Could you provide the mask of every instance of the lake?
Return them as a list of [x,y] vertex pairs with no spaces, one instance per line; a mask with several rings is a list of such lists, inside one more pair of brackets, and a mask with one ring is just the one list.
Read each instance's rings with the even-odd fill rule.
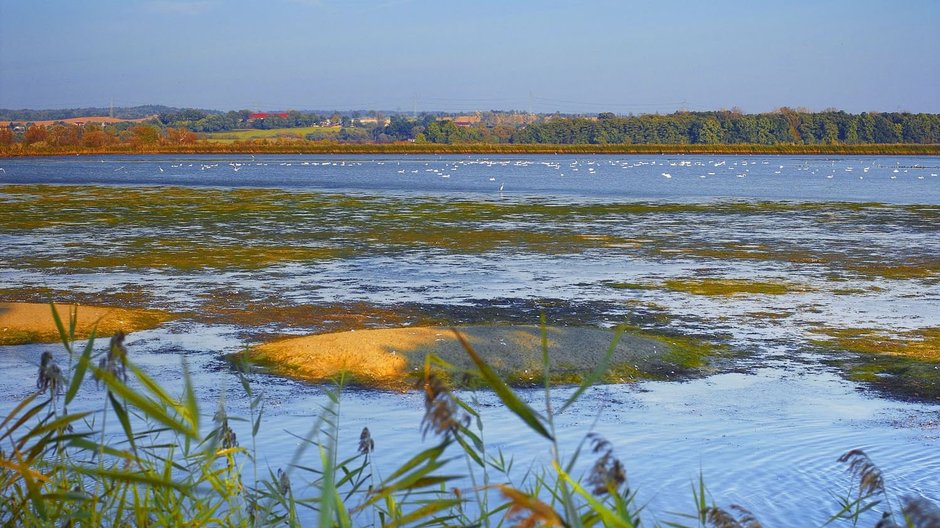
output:
[[[247,416],[247,401],[224,355],[275,337],[330,331],[424,324],[536,324],[543,313],[550,324],[609,326],[626,323],[669,335],[695,336],[735,350],[701,376],[597,386],[558,419],[559,435],[569,455],[587,432],[594,429],[611,441],[652,521],[677,520],[664,512],[694,510],[690,485],[701,473],[716,504],[744,504],[767,526],[821,525],[838,507],[828,493],[845,493],[850,479],[836,459],[851,448],[863,448],[883,470],[893,495],[918,494],[940,503],[940,373],[934,363],[902,375],[862,352],[872,334],[902,348],[940,328],[940,159],[919,157],[737,156],[166,156],[0,159],[0,301],[63,300],[94,304],[161,308],[179,314],[175,321],[128,337],[133,360],[170,386],[178,382],[182,357],[189,359],[207,417],[222,398],[232,416]],[[421,441],[422,396],[351,388],[342,397],[342,437],[351,453],[365,424],[377,440],[376,461],[386,475]],[[259,372],[252,380],[266,395],[266,422],[259,439],[259,460],[275,469],[285,464],[298,441],[284,431],[304,434],[325,402],[324,387]],[[502,409],[492,394],[464,394],[480,403],[488,443],[516,456],[519,468],[549,460],[548,446]],[[32,389],[39,354],[51,345],[2,346],[0,392],[5,412]],[[101,393],[81,391],[75,405],[100,408]],[[522,389],[535,407],[543,392]]]

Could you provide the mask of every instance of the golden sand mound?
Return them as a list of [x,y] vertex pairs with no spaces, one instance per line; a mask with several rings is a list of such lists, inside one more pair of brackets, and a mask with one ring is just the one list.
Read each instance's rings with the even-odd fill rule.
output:
[[[448,373],[455,377],[476,370],[451,328],[429,327],[413,327],[351,331],[290,338],[260,345],[249,351],[249,358],[270,364],[279,373],[316,381],[335,379],[341,374],[357,383],[374,387],[400,389],[410,386],[423,366],[426,354],[433,353],[454,367]],[[636,332],[623,335],[613,354],[607,381],[627,381],[641,377],[667,377],[672,373],[704,366],[704,356],[717,350],[714,346],[685,339],[670,339]],[[466,326],[456,328],[486,362],[511,383],[522,384],[538,382],[542,377],[541,328],[534,326]],[[553,382],[574,383],[601,363],[614,337],[614,331],[587,327],[547,327],[551,378]]]
[[[0,303],[0,345],[11,345],[41,342],[57,342],[60,338],[49,305],[40,303]],[[125,309],[95,306],[78,306],[77,313],[76,338],[87,338],[97,323],[97,336],[109,336],[120,330],[128,332],[154,327],[170,318],[167,313],[154,310]],[[56,305],[57,311],[67,331],[71,306]]]

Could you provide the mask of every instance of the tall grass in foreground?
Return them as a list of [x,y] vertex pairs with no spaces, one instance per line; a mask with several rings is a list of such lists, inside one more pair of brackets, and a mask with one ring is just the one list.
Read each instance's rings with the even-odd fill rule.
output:
[[[315,422],[302,436],[290,463],[275,470],[261,466],[255,443],[264,416],[264,399],[244,373],[238,374],[249,403],[249,417],[229,417],[221,403],[206,424],[185,364],[181,395],[172,395],[131,361],[121,333],[111,338],[108,349],[93,359],[94,333],[83,348],[75,348],[75,311],[66,326],[52,307],[69,363],[63,370],[51,354],[42,356],[35,392],[23,400],[0,423],[0,522],[7,526],[293,526],[309,525],[330,526],[641,526],[643,510],[627,480],[626,469],[608,440],[589,431],[571,455],[564,455],[555,435],[555,417],[573,404],[606,371],[606,360],[556,409],[548,382],[544,386],[544,409],[537,410],[524,402],[457,333],[479,376],[530,433],[542,439],[551,450],[551,463],[519,475],[503,452],[487,447],[481,416],[446,384],[442,360],[429,355],[415,385],[424,395],[426,413],[419,427],[432,446],[415,453],[385,477],[373,465],[375,442],[367,427],[360,432],[355,455],[340,457],[341,380],[329,394]],[[853,488],[837,500],[841,507],[829,522],[856,525],[866,511],[879,507],[885,511],[877,526],[940,527],[940,509],[921,497],[889,498],[880,469],[862,452],[854,449],[842,457],[853,477]],[[723,509],[710,502],[703,478],[691,490],[689,515],[674,514],[668,527],[760,527],[757,515],[738,505]],[[98,411],[70,412],[68,407],[80,390],[92,390],[90,377],[98,387],[102,405]],[[230,424],[235,420],[246,420],[251,432],[247,445],[240,443]],[[581,458],[595,461],[585,476],[574,476],[574,466]],[[549,380],[547,337],[542,331],[543,365]],[[607,352],[608,360],[619,339],[619,333]]]

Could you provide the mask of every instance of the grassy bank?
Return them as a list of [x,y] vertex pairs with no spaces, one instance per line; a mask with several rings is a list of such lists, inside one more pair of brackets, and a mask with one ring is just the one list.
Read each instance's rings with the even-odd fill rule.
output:
[[[551,387],[545,382],[545,405],[525,403],[459,333],[454,335],[486,388],[519,420],[519,433],[550,449],[550,462],[520,474],[500,449],[486,442],[482,419],[472,403],[462,400],[441,377],[442,359],[427,355],[418,374],[416,387],[424,396],[425,414],[419,426],[427,443],[396,454],[401,464],[383,477],[373,463],[374,452],[382,439],[373,439],[368,427],[362,428],[355,451],[342,448],[340,429],[343,380],[329,393],[306,433],[294,434],[297,443],[289,464],[271,469],[255,443],[263,422],[265,399],[245,372],[237,373],[249,404],[247,417],[228,416],[222,400],[211,416],[201,407],[184,363],[181,395],[172,395],[134,362],[120,335],[112,339],[107,349],[95,355],[91,341],[84,347],[74,341],[74,324],[67,327],[55,316],[65,353],[43,353],[35,392],[25,397],[0,423],[0,522],[7,526],[312,526],[561,526],[578,528],[591,526],[748,527],[760,526],[760,514],[741,504],[723,508],[706,489],[704,476],[691,485],[688,504],[674,504],[668,512],[646,512],[627,480],[627,468],[609,440],[587,429],[575,450],[559,445],[555,418],[570,408],[589,386],[605,374],[601,363],[566,400],[552,404]],[[869,526],[881,515],[880,526],[935,527],[940,523],[940,508],[923,497],[892,495],[881,469],[862,450],[847,451],[838,461],[848,467],[850,486],[843,494],[832,493],[829,526]],[[80,391],[99,394],[101,406],[94,411],[68,409]],[[251,432],[239,439],[231,425],[241,422]],[[592,464],[584,476],[576,476],[579,459]],[[550,364],[543,334],[542,367],[547,370]]]
[[0,148],[0,157],[76,155],[139,154],[440,154],[504,154],[511,155],[542,154],[646,154],[773,155],[940,155],[940,145],[900,144],[813,145],[793,144],[768,145],[748,144],[719,145],[679,144],[660,145],[618,144],[613,145],[567,144],[454,144],[414,143],[356,144],[294,140],[268,140],[246,141],[226,139],[222,141],[202,141],[186,145],[139,145],[123,144],[97,148],[86,148],[13,145]]

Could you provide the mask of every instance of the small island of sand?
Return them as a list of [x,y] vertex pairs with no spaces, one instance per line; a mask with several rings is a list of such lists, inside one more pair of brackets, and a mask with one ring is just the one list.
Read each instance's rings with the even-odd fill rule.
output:
[[[55,342],[60,338],[49,304],[37,303],[0,303],[0,345],[17,345],[21,344]],[[130,332],[154,327],[169,319],[169,314],[156,310],[132,309],[96,306],[78,306],[77,311],[76,338],[86,338],[90,336],[93,327],[97,326],[96,335],[100,337],[110,336],[119,330]],[[67,305],[56,305],[57,312],[67,330],[70,310],[74,307]]]
[[[439,327],[412,327],[347,331],[285,339],[256,346],[247,353],[250,359],[266,364],[279,373],[313,381],[328,381],[344,375],[346,380],[369,387],[400,390],[413,386],[428,354],[433,353],[450,365],[446,373],[456,380],[476,371],[471,360],[455,336],[454,329]],[[708,357],[722,351],[722,347],[692,339],[656,336],[637,330],[623,335],[612,356],[606,380],[621,382],[644,378],[665,378],[687,374],[706,367]],[[456,328],[485,361],[510,383],[518,385],[534,384],[542,380],[541,329],[536,326],[495,326],[466,326]],[[603,361],[615,335],[612,330],[589,327],[548,327],[546,331],[550,362],[550,380],[556,383],[576,383]]]

